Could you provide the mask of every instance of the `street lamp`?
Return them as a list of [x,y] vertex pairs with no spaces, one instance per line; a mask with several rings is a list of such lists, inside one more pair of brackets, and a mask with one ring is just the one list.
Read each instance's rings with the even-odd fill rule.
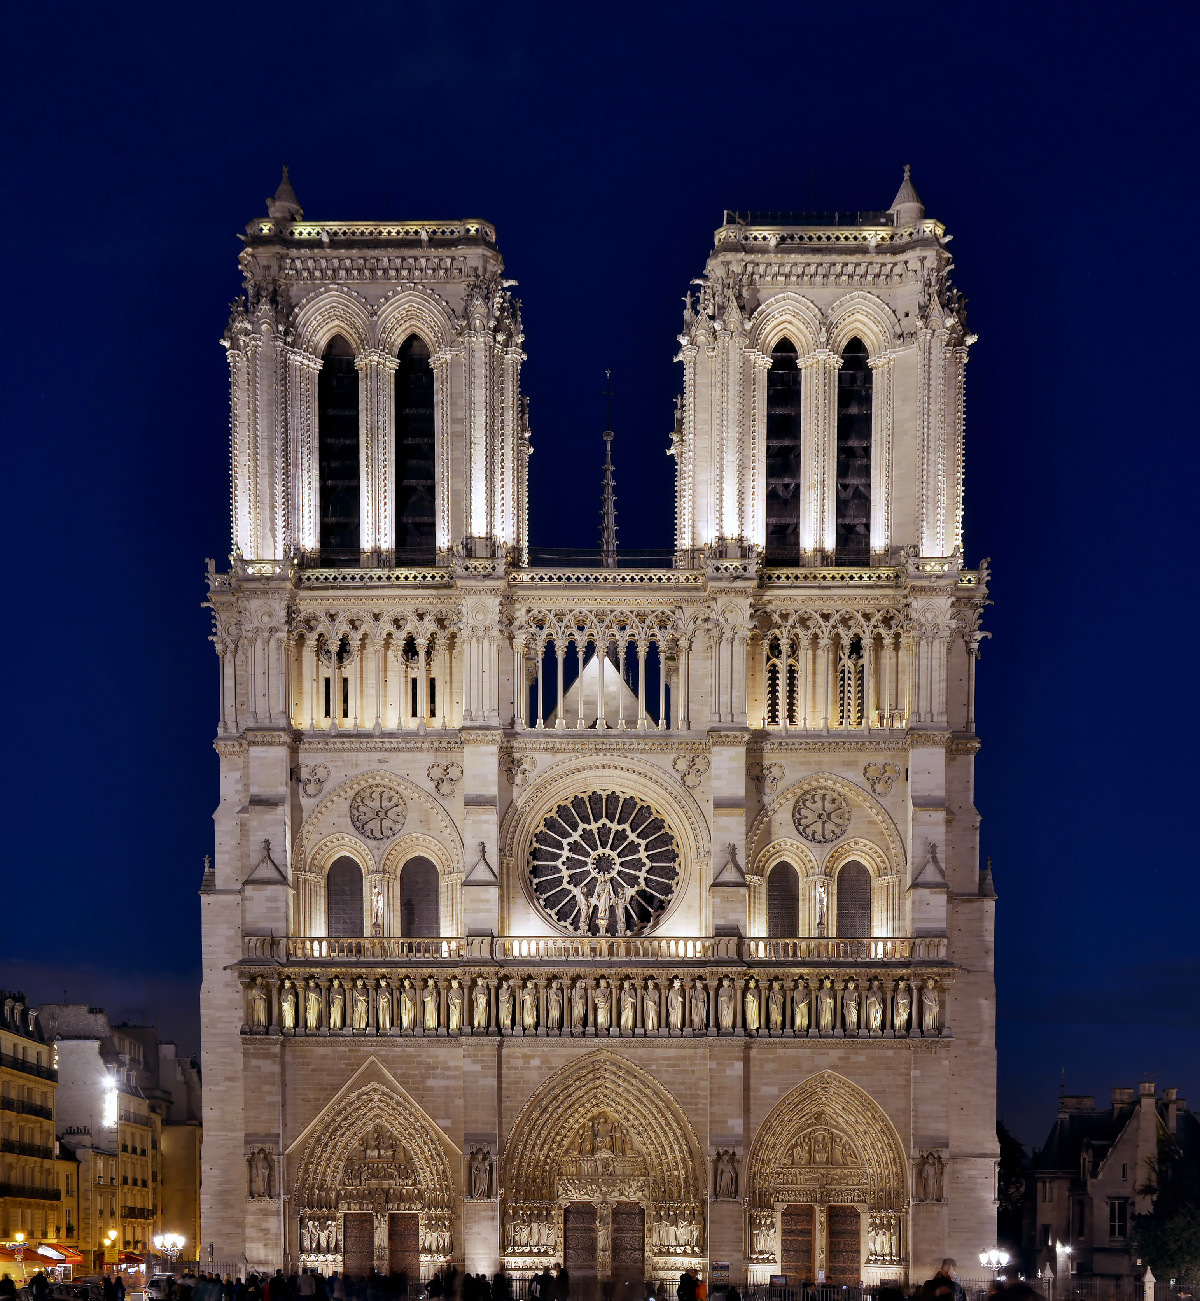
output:
[[155,1234],[152,1240],[156,1250],[168,1258],[172,1266],[180,1254],[185,1243],[185,1239],[182,1235],[173,1233]]
[[1006,1267],[1010,1260],[1009,1253],[1000,1248],[992,1248],[978,1254],[981,1266],[992,1271],[998,1276],[1000,1271]]

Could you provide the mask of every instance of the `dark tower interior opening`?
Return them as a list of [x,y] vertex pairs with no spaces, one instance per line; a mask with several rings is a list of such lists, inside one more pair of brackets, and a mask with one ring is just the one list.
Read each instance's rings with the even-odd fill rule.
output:
[[352,347],[343,336],[337,335],[327,345],[318,379],[318,445],[320,492],[320,548],[322,564],[332,566],[358,565],[360,553],[359,379]]
[[773,348],[767,380],[766,451],[766,558],[769,563],[795,565],[800,559],[801,392],[802,376],[798,366],[797,350],[791,340],[783,339]]
[[396,460],[395,517],[395,546],[397,558],[412,562],[433,563],[436,548],[434,398],[434,380],[428,347],[418,336],[410,336],[401,347],[395,378]]
[[867,350],[862,341],[855,337],[849,341],[842,353],[842,364],[838,374],[836,520],[836,564],[867,564],[870,560],[872,381]]

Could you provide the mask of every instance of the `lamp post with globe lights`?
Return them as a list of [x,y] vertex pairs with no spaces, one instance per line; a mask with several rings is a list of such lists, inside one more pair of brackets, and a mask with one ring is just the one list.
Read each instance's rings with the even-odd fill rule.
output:
[[174,1233],[155,1234],[152,1240],[155,1250],[167,1258],[172,1267],[179,1256],[185,1243],[185,1239],[182,1235]]
[[983,1268],[992,1270],[995,1277],[1000,1278],[1000,1271],[1006,1267],[1011,1259],[1008,1252],[998,1248],[991,1248],[979,1254],[980,1263]]

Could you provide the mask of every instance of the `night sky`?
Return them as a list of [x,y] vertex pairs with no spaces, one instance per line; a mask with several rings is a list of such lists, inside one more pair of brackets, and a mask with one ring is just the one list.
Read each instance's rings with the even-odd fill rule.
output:
[[487,217],[523,301],[532,430],[531,531],[534,545],[597,546],[604,369],[612,369],[620,542],[630,547],[671,545],[673,463],[664,455],[682,370],[674,361],[683,293],[702,267],[724,209],[885,209],[908,161],[929,214],[947,223],[977,342],[967,371],[967,562],[991,556],[995,573],[979,680],[977,798],[998,892],[1000,1111],[1024,1141],[1039,1144],[1050,1126],[1062,1069],[1069,1091],[1097,1093],[1151,1076],[1200,1102],[1192,718],[1198,657],[1192,490],[1200,466],[1189,377],[1196,371],[1194,236],[1198,214],[1194,42],[1179,6],[511,6],[320,5],[96,6],[18,7],[7,16],[0,171],[7,244],[3,463],[7,609],[3,983],[45,1002],[65,996],[157,1024],[198,1050],[199,886],[217,798],[216,665],[204,610],[203,559],[228,555],[227,370],[219,339],[239,283],[236,233],[264,210],[285,161],[309,219]]

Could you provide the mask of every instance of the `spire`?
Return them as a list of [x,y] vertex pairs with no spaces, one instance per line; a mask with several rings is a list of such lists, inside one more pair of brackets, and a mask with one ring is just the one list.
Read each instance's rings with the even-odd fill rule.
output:
[[273,197],[267,200],[268,213],[271,218],[286,221],[302,220],[303,212],[289,178],[289,168],[284,164],[282,171],[282,179]]
[[896,214],[896,225],[908,226],[924,218],[925,208],[911,180],[911,166],[905,163],[903,180],[889,211]]
[[603,436],[606,444],[603,480],[601,522],[601,566],[607,569],[616,569],[617,533],[614,478],[611,457],[611,446],[614,435],[611,426],[611,396],[610,371],[606,371],[606,426]]

